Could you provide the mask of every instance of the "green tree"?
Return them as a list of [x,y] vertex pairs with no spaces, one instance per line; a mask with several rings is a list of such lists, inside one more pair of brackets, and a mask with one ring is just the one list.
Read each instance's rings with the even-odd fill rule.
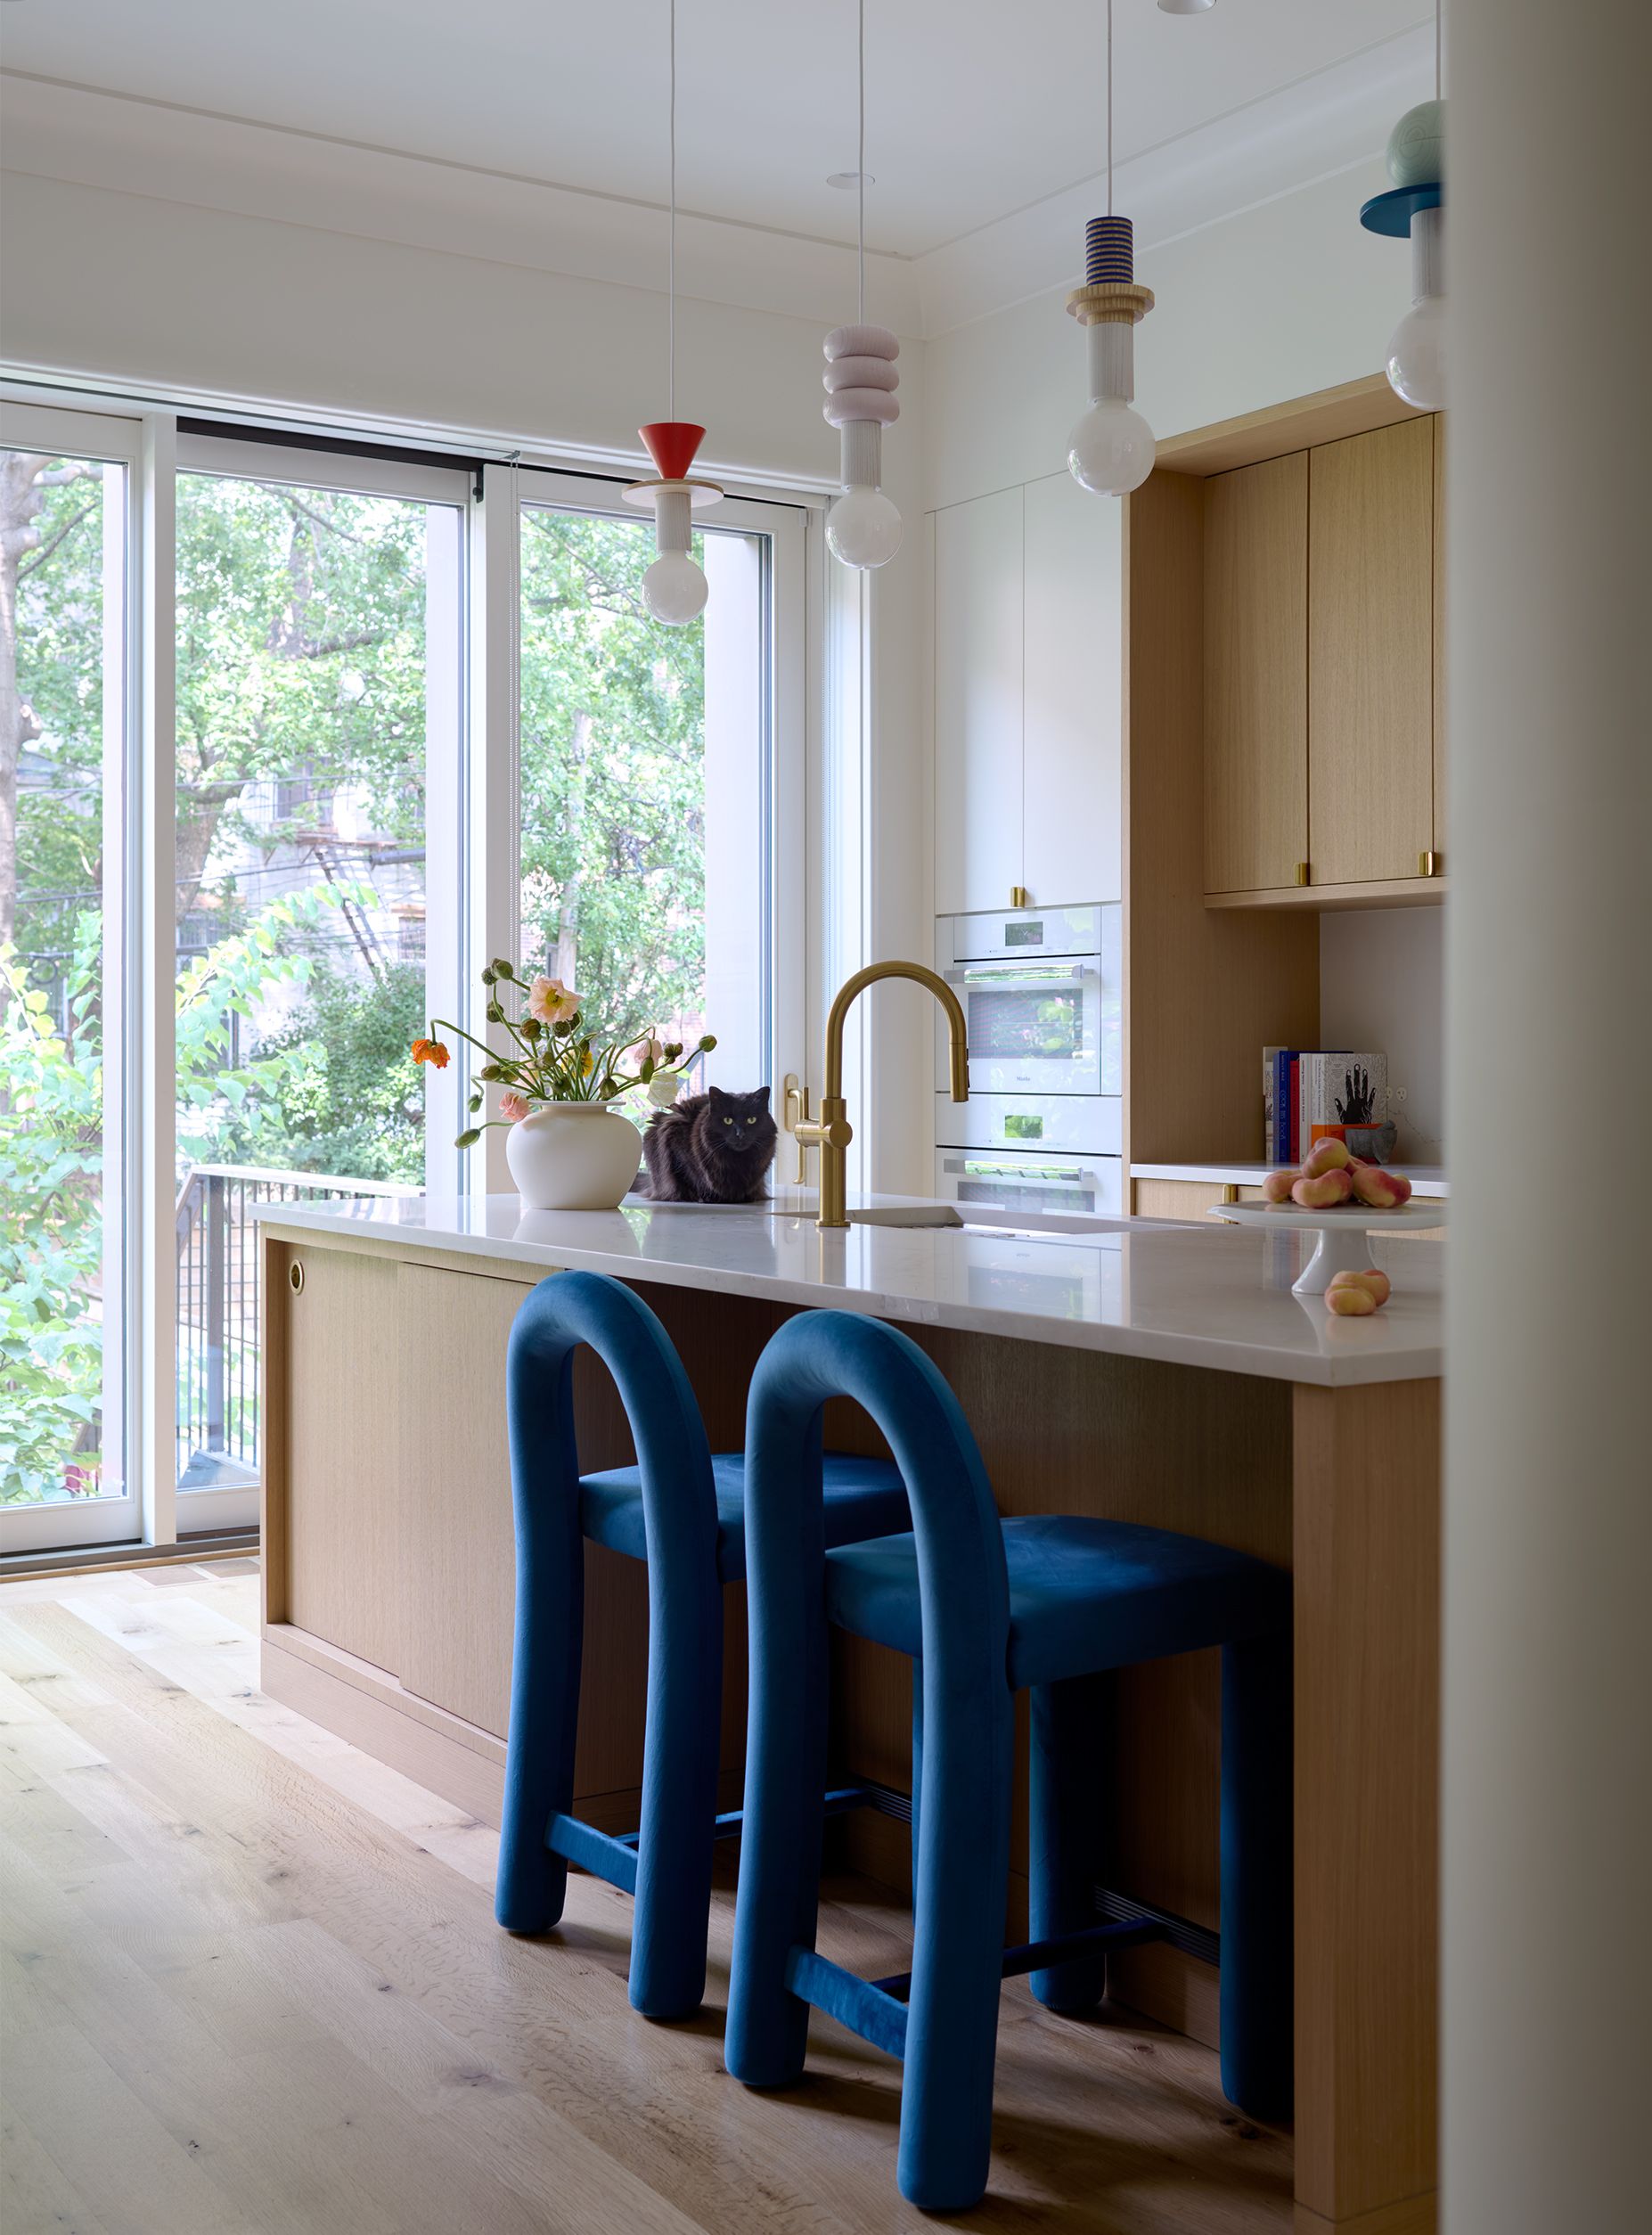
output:
[[531,509],[524,514],[522,544],[521,762],[522,918],[526,956],[577,988],[593,1011],[618,1023],[699,1023],[704,987],[704,624],[667,629],[650,619],[642,601],[642,577],[653,555],[651,537],[636,525]]

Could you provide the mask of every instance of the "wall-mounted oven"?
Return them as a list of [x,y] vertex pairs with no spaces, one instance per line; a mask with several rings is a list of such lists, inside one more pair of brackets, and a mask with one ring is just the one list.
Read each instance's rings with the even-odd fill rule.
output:
[[960,997],[968,1019],[971,1093],[1073,1097],[1116,1096],[1120,1092],[1120,911],[1117,905],[943,917],[937,924],[937,968]]

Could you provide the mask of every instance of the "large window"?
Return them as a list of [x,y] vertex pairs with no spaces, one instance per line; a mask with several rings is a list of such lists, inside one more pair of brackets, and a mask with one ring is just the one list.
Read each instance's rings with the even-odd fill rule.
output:
[[696,537],[712,591],[705,618],[683,630],[655,624],[641,600],[653,526],[597,478],[181,433],[164,413],[115,417],[5,402],[0,475],[0,1551],[143,1536],[161,1542],[256,1520],[260,1447],[259,1206],[387,1191],[474,1193],[506,1184],[496,1130],[468,1158],[455,1148],[473,1079],[462,1042],[446,1073],[413,1066],[410,1044],[438,1016],[483,1033],[480,963],[504,951],[571,984],[614,1029],[719,1042],[700,1076],[737,1089],[780,1083],[804,1064],[804,516],[801,508],[730,499]]
[[37,1512],[22,1540],[134,1534],[127,1477],[125,1352],[124,1064],[127,515],[127,464],[54,449],[53,437],[78,431],[70,415],[45,412],[9,418],[6,433],[40,445],[0,450],[0,1509]]
[[797,995],[777,1001],[777,936],[771,867],[789,771],[783,740],[787,711],[775,702],[773,574],[796,557],[771,507],[720,506],[693,540],[711,589],[706,613],[690,626],[664,627],[651,620],[642,598],[642,577],[655,554],[652,523],[573,478],[525,474],[520,544],[519,923],[524,959],[576,989],[617,1032],[651,1027],[687,1045],[709,1030],[718,1044],[697,1075],[739,1092],[774,1081],[775,1032],[798,1025]]

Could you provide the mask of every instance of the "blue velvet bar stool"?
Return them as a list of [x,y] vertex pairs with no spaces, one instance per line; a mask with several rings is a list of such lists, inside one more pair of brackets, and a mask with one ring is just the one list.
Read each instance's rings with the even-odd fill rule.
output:
[[[748,1413],[746,1528],[750,1626],[750,1699],[745,1807],[725,2064],[748,2085],[783,2088],[801,2076],[811,2004],[904,2061],[898,2170],[901,2194],[927,2210],[967,2210],[985,2193],[1001,1978],[1031,1972],[1034,1993],[1057,2010],[1083,2010],[1100,1997],[1107,1950],[1174,1935],[1182,1921],[1140,1910],[1122,1922],[1097,1923],[1096,1887],[1104,1862],[1096,1679],[1114,1667],[1217,1645],[1223,1648],[1221,1866],[1221,2055],[1223,2092],[1253,2116],[1288,2116],[1292,2076],[1289,1576],[1256,1560],[1181,1534],[1077,1516],[1001,1520],[972,1432],[932,1362],[894,1328],[830,1310],[799,1316],[772,1339],[754,1376]],[[868,1983],[815,1953],[830,1623],[913,1657],[916,1862],[912,1972]],[[830,1550],[822,1527],[821,1407],[838,1394],[858,1400],[887,1437],[911,1499],[912,1531]],[[1015,1691],[1032,1691],[1031,1943],[1004,1950]]]
[[[569,1862],[635,1895],[629,2001],[650,2018],[686,2016],[703,1998],[714,1840],[739,1828],[739,1813],[717,1817],[716,1793],[722,1683],[722,1584],[745,1575],[742,1455],[711,1455],[699,1407],[676,1350],[656,1316],[634,1292],[605,1275],[564,1271],[538,1284],[516,1314],[507,1355],[507,1397],[516,1535],[517,1584],[512,1685],[495,1915],[511,1933],[543,1933],[561,1917]],[[584,1537],[647,1562],[650,1616],[642,1793],[639,1832],[614,1838],[571,1813],[583,1631]],[[824,1461],[824,1534],[831,1543],[910,1526],[898,1469],[886,1460],[832,1454]],[[615,1381],[633,1433],[637,1465],[579,1475],[572,1396],[573,1356],[582,1343],[601,1357]]]

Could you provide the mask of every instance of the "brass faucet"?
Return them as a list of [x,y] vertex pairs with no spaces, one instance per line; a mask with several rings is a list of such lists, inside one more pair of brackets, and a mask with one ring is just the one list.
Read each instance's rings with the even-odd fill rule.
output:
[[824,1088],[818,1121],[797,1120],[791,1130],[801,1149],[817,1145],[821,1151],[820,1210],[816,1224],[820,1229],[846,1228],[846,1150],[854,1136],[842,1089],[844,1030],[848,1011],[862,991],[873,983],[894,978],[907,978],[930,990],[946,1015],[950,1039],[951,1096],[955,1102],[969,1099],[967,1022],[957,995],[936,972],[913,962],[892,961],[871,964],[852,976],[838,991],[830,1011],[826,1033]]

